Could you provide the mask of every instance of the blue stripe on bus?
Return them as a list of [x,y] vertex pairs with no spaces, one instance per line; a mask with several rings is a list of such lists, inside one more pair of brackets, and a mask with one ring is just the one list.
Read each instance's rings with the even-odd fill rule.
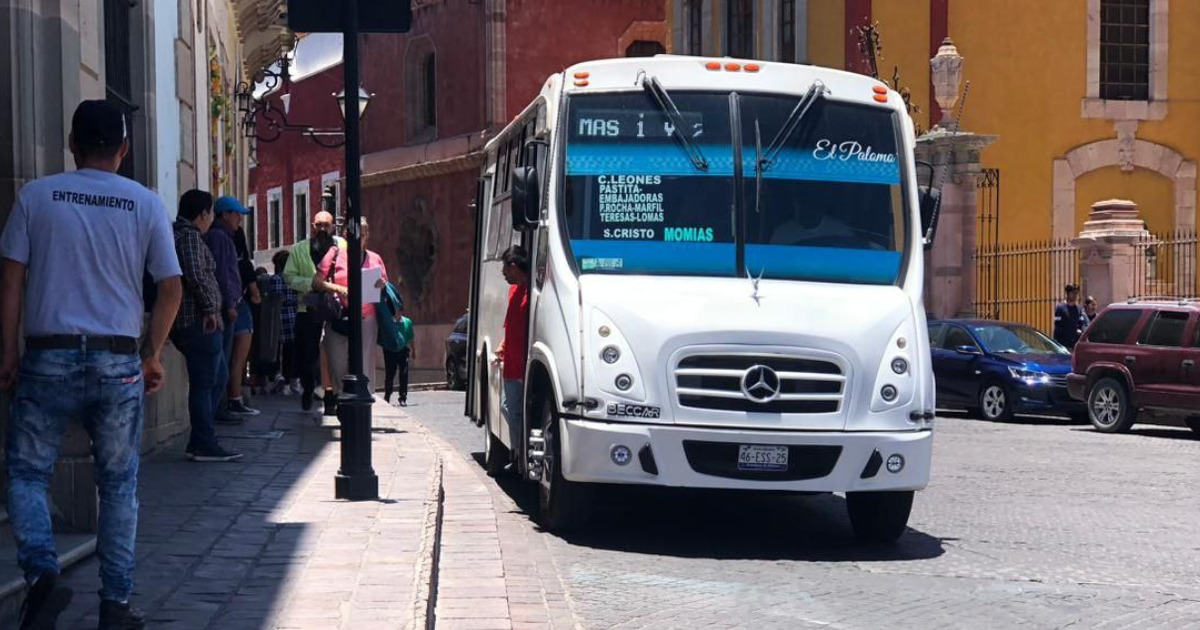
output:
[[645,273],[691,275],[733,275],[735,265],[736,247],[731,243],[683,243],[652,241],[588,240],[572,240],[571,244],[580,270],[584,272],[598,272],[613,271],[625,273]]
[[798,278],[807,280],[864,284],[891,284],[895,282],[899,272],[902,258],[901,252],[838,248],[747,244],[745,251],[745,262],[748,272],[757,277],[761,273],[768,278]]
[[[671,144],[635,145],[594,145],[576,143],[567,146],[567,176],[634,175],[688,176],[733,176],[733,149],[729,146],[701,145],[701,150],[709,165],[708,171],[697,170],[681,147]],[[870,184],[896,185],[900,182],[898,162],[879,162],[833,159],[820,160],[813,157],[811,149],[783,149],[770,169],[763,174],[764,178]],[[754,155],[752,150],[743,152],[743,168],[746,177],[752,177],[754,172]]]
[[[584,272],[605,272],[673,274],[688,275],[733,275],[736,249],[731,243],[669,243],[656,241],[572,240],[571,244],[580,270]],[[761,273],[767,278],[789,279],[866,284],[894,284],[899,272],[902,256],[900,252],[834,248],[751,244],[746,246],[746,269],[756,277]]]

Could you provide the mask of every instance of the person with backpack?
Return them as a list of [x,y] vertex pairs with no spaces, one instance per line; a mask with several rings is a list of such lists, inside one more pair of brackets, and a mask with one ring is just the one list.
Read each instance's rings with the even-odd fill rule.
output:
[[393,391],[393,382],[397,382],[398,406],[407,406],[410,362],[415,358],[413,347],[414,334],[412,321],[403,314],[403,300],[398,289],[393,283],[389,282],[381,289],[377,313],[379,335],[378,342],[383,351],[385,365],[384,400],[390,404]]

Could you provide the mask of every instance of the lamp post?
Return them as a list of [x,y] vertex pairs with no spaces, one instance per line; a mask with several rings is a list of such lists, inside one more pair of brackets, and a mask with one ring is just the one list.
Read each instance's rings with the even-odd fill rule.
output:
[[[358,0],[344,2],[344,87],[339,102],[345,121],[345,160],[347,176],[347,213],[349,320],[349,346],[348,369],[342,383],[342,394],[339,400],[338,415],[342,430],[340,467],[335,478],[335,497],[352,500],[370,500],[378,497],[378,479],[372,466],[372,405],[374,401],[368,375],[363,375],[362,313],[363,291],[361,271],[363,255],[361,237],[361,209],[360,118],[366,106],[365,93],[359,85],[359,31]],[[346,107],[344,95],[359,93],[359,107]]]

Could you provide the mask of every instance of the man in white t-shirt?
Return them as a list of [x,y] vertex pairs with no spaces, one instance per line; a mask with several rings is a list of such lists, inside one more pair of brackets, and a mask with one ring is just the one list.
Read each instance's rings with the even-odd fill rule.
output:
[[[3,286],[0,290],[0,331],[3,343],[0,364],[0,388],[15,392],[7,432],[8,511],[18,547],[18,560],[29,586],[19,628],[52,628],[73,593],[58,582],[59,571],[47,495],[64,432],[71,419],[80,418],[92,441],[96,484],[100,499],[97,542],[101,583],[100,629],[142,629],[144,616],[129,605],[135,559],[134,546],[137,522],[137,477],[145,395],[160,390],[166,376],[159,358],[182,298],[181,273],[166,209],[154,192],[116,173],[129,148],[123,112],[103,101],[85,101],[75,110],[69,142],[78,170],[35,180],[21,189],[0,241]],[[158,288],[148,333],[143,349],[143,275],[148,271]],[[25,355],[18,357],[18,333],[23,322]]]

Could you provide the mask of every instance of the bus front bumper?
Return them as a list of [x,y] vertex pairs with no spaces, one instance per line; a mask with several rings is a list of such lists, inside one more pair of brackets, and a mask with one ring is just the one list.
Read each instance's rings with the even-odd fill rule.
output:
[[920,490],[928,484],[932,446],[932,431],[862,432],[799,432],[628,424],[564,419],[562,444],[563,474],[569,480],[578,482],[657,485],[676,487],[824,492]]

